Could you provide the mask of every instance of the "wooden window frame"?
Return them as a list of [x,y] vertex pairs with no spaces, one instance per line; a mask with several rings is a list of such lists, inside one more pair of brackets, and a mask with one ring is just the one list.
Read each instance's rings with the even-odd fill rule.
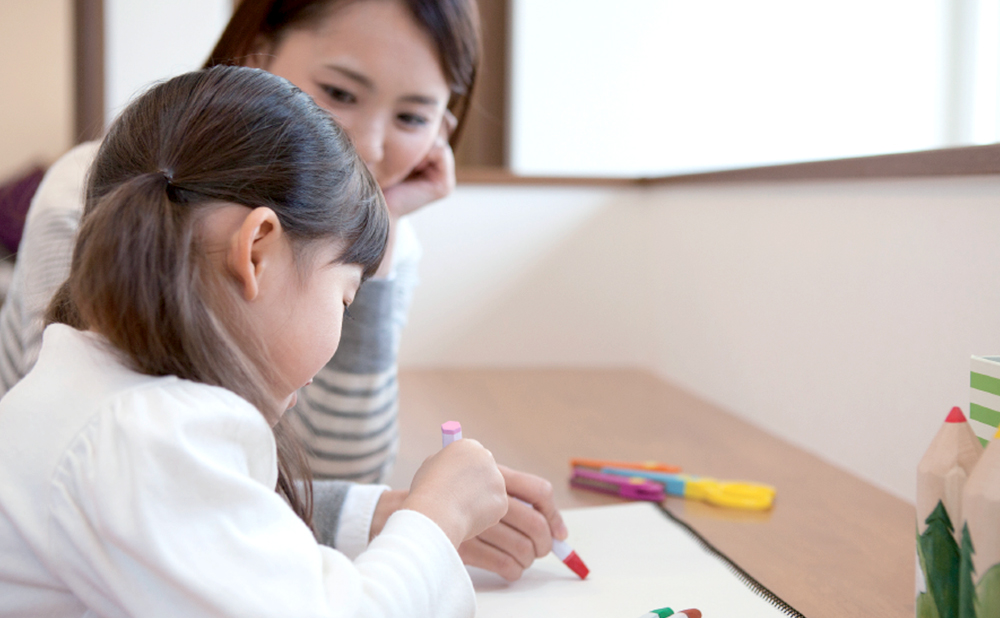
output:
[[104,100],[105,77],[104,72],[104,13],[103,0],[74,0],[73,7],[74,93],[74,131],[75,143],[97,139],[102,135],[105,123]]

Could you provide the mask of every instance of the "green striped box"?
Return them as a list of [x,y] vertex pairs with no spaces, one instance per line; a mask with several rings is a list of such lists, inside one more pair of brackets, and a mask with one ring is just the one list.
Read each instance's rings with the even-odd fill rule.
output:
[[1000,356],[971,356],[970,424],[984,447],[992,439],[1000,425]]

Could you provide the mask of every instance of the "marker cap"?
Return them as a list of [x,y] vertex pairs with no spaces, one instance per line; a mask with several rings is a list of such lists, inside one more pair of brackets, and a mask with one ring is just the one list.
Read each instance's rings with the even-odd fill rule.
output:
[[442,447],[446,447],[454,441],[462,439],[462,431],[461,424],[456,421],[447,421],[441,425]]

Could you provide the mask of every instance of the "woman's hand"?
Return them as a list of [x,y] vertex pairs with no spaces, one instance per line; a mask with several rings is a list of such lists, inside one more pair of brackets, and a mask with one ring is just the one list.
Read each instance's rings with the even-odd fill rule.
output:
[[[498,466],[505,482],[508,499],[507,513],[500,521],[459,545],[459,553],[465,564],[495,572],[509,581],[517,580],[534,561],[550,552],[552,538],[566,539],[568,532],[560,514],[555,507],[551,483],[537,476],[513,470],[504,466]],[[384,492],[377,505],[371,528],[372,538],[380,532],[389,516],[404,505],[407,495],[407,491],[393,490]]]
[[428,153],[406,178],[393,186],[383,189],[390,215],[395,219],[411,213],[432,202],[447,196],[454,190],[456,182],[454,154],[448,141],[457,121],[450,111],[446,111],[442,119],[440,131]]
[[500,522],[459,546],[459,553],[465,564],[490,570],[510,581],[518,579],[534,560],[548,554],[551,550],[553,537],[563,540],[569,535],[559,511],[555,507],[551,483],[537,476],[513,470],[504,466],[499,466],[506,484],[509,504],[507,513]]

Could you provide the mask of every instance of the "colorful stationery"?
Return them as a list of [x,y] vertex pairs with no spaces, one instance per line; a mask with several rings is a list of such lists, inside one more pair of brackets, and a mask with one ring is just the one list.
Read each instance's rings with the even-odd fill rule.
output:
[[589,468],[576,467],[573,471],[570,480],[571,485],[579,488],[595,490],[633,500],[644,500],[658,502],[664,499],[665,495],[663,485],[637,476],[627,477],[600,472]]
[[695,609],[683,609],[678,612],[676,612],[668,607],[662,607],[659,609],[655,609],[638,617],[641,618],[667,618],[667,616],[684,616],[687,618],[701,618],[701,612]]
[[742,481],[726,481],[691,475],[608,467],[600,470],[605,473],[623,476],[635,476],[645,478],[663,484],[666,494],[698,500],[722,507],[749,510],[766,510],[772,507],[776,492],[773,486]]
[[663,472],[680,472],[681,468],[678,466],[655,461],[649,461],[635,462],[579,458],[575,458],[570,460],[571,467],[581,467],[599,470],[603,468],[610,467]]
[[639,617],[642,618],[666,618],[670,616],[684,616],[687,618],[701,618],[701,612],[696,609],[681,610],[675,613],[671,608],[665,607],[648,612]]
[[692,529],[657,504],[648,502],[630,502],[607,506],[563,510],[562,515],[574,538],[574,546],[588,557],[588,563],[595,568],[586,581],[580,581],[565,572],[565,567],[552,557],[541,558],[515,582],[507,582],[494,573],[469,567],[477,595],[477,618],[549,618],[553,616],[571,616],[575,618],[631,618],[668,603],[675,608],[697,607],[705,617],[774,618],[802,618],[802,615],[704,540]]
[[984,447],[992,437],[1000,425],[1000,356],[971,356],[970,386],[970,425]]

